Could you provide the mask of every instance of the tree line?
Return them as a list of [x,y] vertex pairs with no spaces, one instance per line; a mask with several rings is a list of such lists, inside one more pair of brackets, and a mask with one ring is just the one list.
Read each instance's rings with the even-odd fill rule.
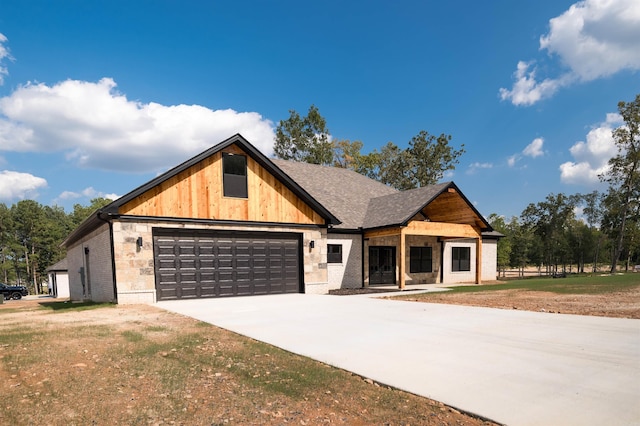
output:
[[[584,272],[586,263],[591,264],[594,273],[599,263],[607,262],[610,266],[608,271],[615,274],[618,262],[622,260],[626,271],[634,264],[640,264],[640,93],[633,102],[618,102],[618,110],[625,124],[612,131],[612,136],[618,153],[609,160],[607,170],[599,176],[600,180],[608,184],[607,192],[596,192],[566,196],[562,194],[549,194],[544,201],[528,205],[520,216],[507,221],[495,215],[489,216],[494,228],[507,236],[498,245],[498,268],[515,267],[522,269],[527,265],[545,266],[557,273],[559,265],[564,270],[567,264],[576,264],[579,272]],[[582,219],[578,220],[576,211],[582,211]]]
[[66,213],[62,207],[43,205],[33,200],[22,200],[10,206],[0,202],[0,282],[26,285],[31,293],[38,294],[42,292],[42,283],[46,281],[47,276],[46,269],[66,256],[66,252],[59,246],[67,236],[94,211],[112,201],[104,198],[91,199],[90,206],[85,206],[78,204],[74,205],[72,212]]

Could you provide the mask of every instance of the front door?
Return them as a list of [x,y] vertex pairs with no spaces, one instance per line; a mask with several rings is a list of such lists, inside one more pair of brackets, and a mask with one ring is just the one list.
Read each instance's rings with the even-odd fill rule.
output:
[[373,246],[369,248],[369,283],[373,285],[376,284],[396,284],[396,275],[395,271],[396,267],[396,248],[391,246]]

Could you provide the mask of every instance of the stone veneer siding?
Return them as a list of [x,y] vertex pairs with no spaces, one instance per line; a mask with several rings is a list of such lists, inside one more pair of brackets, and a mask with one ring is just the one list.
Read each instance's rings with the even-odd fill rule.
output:
[[[109,226],[105,224],[87,235],[70,247],[67,252],[69,284],[69,295],[71,300],[89,300],[97,302],[114,302],[112,265],[111,260],[111,251],[109,231]],[[81,271],[84,270],[84,287]],[[90,251],[85,256],[85,248]]]
[[[118,303],[122,304],[143,303],[150,304],[156,302],[155,274],[153,244],[153,228],[174,228],[220,230],[250,231],[257,232],[286,232],[302,234],[302,242],[303,274],[306,293],[326,293],[328,286],[327,282],[326,245],[326,228],[314,228],[254,226],[239,226],[153,221],[138,222],[130,220],[113,221],[114,242],[116,271],[116,280],[118,284]],[[137,247],[136,241],[138,237],[142,237],[143,244],[141,248]],[[314,248],[310,249],[310,241],[314,241]]]
[[344,288],[359,288],[363,286],[362,273],[362,236],[359,234],[328,234],[327,244],[342,245],[342,263],[327,263],[328,273],[328,290]]

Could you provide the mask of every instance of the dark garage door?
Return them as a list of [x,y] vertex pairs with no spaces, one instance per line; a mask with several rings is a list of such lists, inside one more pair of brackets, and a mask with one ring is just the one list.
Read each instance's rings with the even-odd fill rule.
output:
[[293,293],[301,292],[300,251],[300,238],[298,234],[256,232],[240,232],[173,229],[155,229],[153,233],[157,300]]

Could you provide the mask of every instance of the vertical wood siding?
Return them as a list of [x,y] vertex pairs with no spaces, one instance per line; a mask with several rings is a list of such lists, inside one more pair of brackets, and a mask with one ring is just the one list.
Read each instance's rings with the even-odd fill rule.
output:
[[[247,155],[248,199],[242,199],[223,196],[222,185],[222,152],[218,152],[153,188],[122,206],[119,211],[120,214],[146,216],[248,221],[307,224],[324,224],[323,218],[266,170]],[[240,149],[233,145],[223,151],[239,154],[244,154]]]

